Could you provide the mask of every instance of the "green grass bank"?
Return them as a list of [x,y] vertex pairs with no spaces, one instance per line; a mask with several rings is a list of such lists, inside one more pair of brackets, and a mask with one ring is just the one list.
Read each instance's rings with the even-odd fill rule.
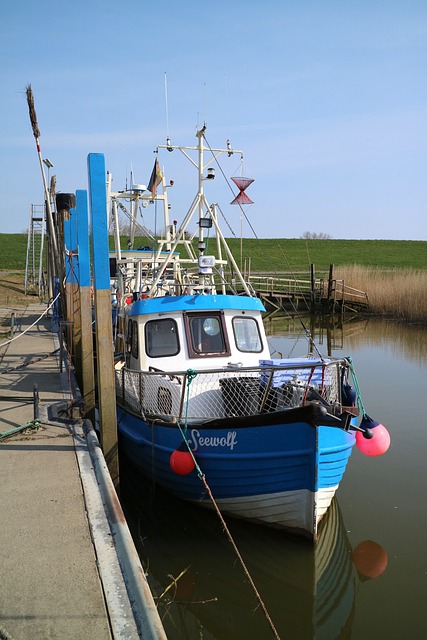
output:
[[[395,318],[405,321],[427,324],[427,241],[356,240],[242,239],[230,238],[228,242],[237,263],[247,269],[250,263],[250,272],[299,274],[304,278],[309,276],[309,264],[315,264],[316,274],[327,272],[331,263],[335,265],[334,277],[344,280],[348,286],[367,292],[369,298],[370,312],[379,316]],[[0,271],[12,273],[4,277],[4,282],[0,281],[3,297],[23,294],[23,285],[27,246],[27,234],[0,234]],[[215,254],[216,246],[215,237],[207,240],[207,252]],[[134,247],[151,245],[147,238],[137,238]],[[19,272],[19,282],[13,280],[13,272]],[[123,249],[127,249],[127,238],[123,238]],[[109,243],[113,249],[113,238]]]
[[[318,270],[327,270],[332,262],[336,267],[357,265],[385,270],[406,269],[427,270],[427,241],[358,240],[252,239],[229,238],[228,242],[236,262],[243,265],[250,259],[251,271],[265,272],[307,271],[312,262]],[[25,270],[27,242],[27,234],[0,234],[0,270]],[[207,253],[215,254],[216,238],[207,238]],[[137,238],[134,247],[150,245],[150,241],[145,238]],[[123,248],[126,248],[126,238],[123,238]],[[114,246],[112,237],[109,245]]]

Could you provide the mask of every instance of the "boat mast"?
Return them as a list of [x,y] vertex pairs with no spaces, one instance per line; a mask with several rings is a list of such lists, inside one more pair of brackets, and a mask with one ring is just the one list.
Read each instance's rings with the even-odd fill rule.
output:
[[[198,172],[198,191],[180,227],[179,232],[175,237],[175,241],[170,251],[170,255],[162,265],[155,278],[152,284],[152,291],[154,291],[171,259],[172,255],[176,250],[183,238],[186,230],[195,212],[198,211],[198,221],[199,225],[198,244],[199,253],[202,255],[205,249],[204,230],[201,221],[204,217],[204,206],[210,213],[218,235],[224,244],[226,252],[238,276],[247,295],[252,295],[245,282],[241,273],[236,264],[221,232],[215,215],[212,216],[212,210],[206,199],[204,192],[204,180],[211,180],[215,177],[213,169],[208,169],[206,177],[204,174],[205,169],[204,162],[204,150],[208,147],[205,147],[203,142],[206,129],[206,125],[195,134],[198,139],[197,146],[188,147],[171,145],[169,139],[166,145],[159,145],[158,148],[165,149],[169,151],[178,150],[185,156]],[[229,146],[225,149],[208,148],[213,155],[209,162],[214,161],[221,153],[227,153],[230,157],[234,152],[243,155],[243,151],[231,149]],[[196,151],[198,155],[197,162],[189,155],[188,151]]]
[[203,206],[205,198],[204,195],[203,182],[205,178],[203,177],[204,165],[204,146],[203,142],[204,134],[206,128],[205,124],[201,130],[197,131],[196,135],[198,139],[198,199],[199,221],[199,239],[198,246],[199,252],[204,252],[205,248],[204,235],[204,229],[200,223],[200,221],[203,217]]

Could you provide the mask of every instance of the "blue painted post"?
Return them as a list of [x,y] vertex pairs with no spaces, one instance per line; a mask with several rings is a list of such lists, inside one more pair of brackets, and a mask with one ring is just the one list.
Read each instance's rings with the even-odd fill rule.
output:
[[87,194],[87,190],[76,190],[77,239],[79,290],[81,337],[81,378],[80,382],[84,403],[84,414],[94,425],[95,421],[95,392],[92,323],[92,311],[89,240],[89,220]]
[[93,265],[93,281],[95,301],[95,317],[97,360],[98,401],[100,424],[101,445],[113,482],[117,487],[119,480],[117,430],[115,396],[113,340],[112,327],[112,315],[109,267],[108,223],[105,160],[103,154],[90,153],[88,157],[89,195]]

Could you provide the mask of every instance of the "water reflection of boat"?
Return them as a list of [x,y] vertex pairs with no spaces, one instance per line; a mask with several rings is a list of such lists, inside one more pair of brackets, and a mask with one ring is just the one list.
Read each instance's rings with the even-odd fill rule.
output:
[[[187,571],[159,602],[159,610],[163,618],[167,634],[176,639],[202,637],[206,640],[230,638],[234,640],[270,637],[268,624],[261,610],[215,514],[202,511],[157,489],[155,502],[149,503],[150,488],[145,483],[143,494],[139,491],[141,480],[128,475],[129,466],[123,481],[123,498],[128,519],[136,537],[141,559],[146,568],[153,592],[158,598],[182,571],[189,567]],[[277,630],[281,637],[304,639],[323,638],[330,640],[349,637],[359,579],[352,563],[351,548],[338,504],[335,499],[319,527],[318,543],[315,547],[303,539],[285,535],[281,532],[236,520],[229,521],[228,525]]]

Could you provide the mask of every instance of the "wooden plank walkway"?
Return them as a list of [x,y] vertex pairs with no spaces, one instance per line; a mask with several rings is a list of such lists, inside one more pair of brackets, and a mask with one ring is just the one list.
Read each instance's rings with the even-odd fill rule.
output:
[[286,277],[269,274],[259,274],[249,275],[247,279],[249,285],[262,300],[267,307],[279,309],[284,308],[293,308],[298,311],[303,310],[314,313],[318,312],[327,313],[343,313],[347,311],[361,311],[369,309],[369,301],[367,293],[349,286],[342,280],[332,278],[332,268],[328,278],[306,278]]

